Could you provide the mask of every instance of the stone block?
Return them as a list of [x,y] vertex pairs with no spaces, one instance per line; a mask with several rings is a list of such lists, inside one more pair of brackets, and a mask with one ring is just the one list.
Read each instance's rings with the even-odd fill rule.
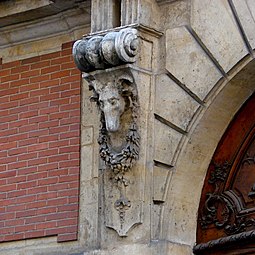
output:
[[255,27],[255,5],[254,1],[232,0],[240,21],[248,40],[250,44],[253,49],[255,48],[255,33],[254,35]]
[[20,0],[18,1],[13,1],[13,3],[11,4],[6,4],[5,2],[1,1],[0,6],[0,18],[9,16],[26,12],[38,9],[42,7],[48,6],[53,3],[49,0],[39,0],[35,1],[31,0]]
[[246,0],[248,6],[251,13],[253,17],[254,20],[255,18],[255,5],[253,0]]
[[94,131],[92,126],[88,127],[82,127],[81,136],[81,145],[83,146],[91,144],[94,142]]
[[154,148],[154,159],[157,161],[170,165],[172,164],[172,161],[179,143],[182,136],[183,135],[166,125],[155,119],[154,130],[155,143]]
[[166,32],[166,69],[188,88],[191,91],[195,94],[202,100],[204,99],[209,92],[213,87],[216,82],[221,78],[221,74],[214,64],[194,38],[185,27],[177,27],[179,28],[169,29]]
[[156,202],[164,202],[165,200],[165,196],[167,184],[168,180],[171,179],[172,173],[172,171],[168,169],[156,166],[154,166],[153,173],[153,201]]
[[81,181],[80,194],[80,203],[84,205],[85,206],[89,204],[93,204],[93,203],[97,202],[98,198],[98,179],[96,178],[92,179],[94,180],[86,181]]
[[[163,225],[163,236],[166,236],[167,240],[171,242],[184,244],[189,245],[193,245],[195,241],[194,239],[196,235],[196,227],[197,221],[196,217],[197,205],[183,201],[179,199],[175,199],[174,201],[165,208],[164,213],[168,217],[164,217]],[[172,254],[177,254],[175,253],[169,253]],[[185,254],[187,253],[182,253]]]
[[171,5],[169,0],[163,0],[161,1],[157,1],[159,2],[161,18],[160,27],[159,31],[160,30],[178,27],[189,24],[190,18],[190,2],[185,0],[171,1]]
[[141,40],[140,43],[140,51],[138,57],[138,65],[145,69],[150,70],[151,70],[152,66],[152,60],[151,56],[153,45],[152,43],[144,40]]
[[[98,203],[96,202],[94,203],[85,205],[80,207],[79,230],[79,236],[80,244],[84,244],[88,246],[88,247],[92,247],[94,248],[98,243],[98,217],[99,217],[97,212],[99,211]],[[77,248],[72,251],[78,250]]]
[[[91,96],[93,95],[92,91],[89,90],[89,86],[86,80],[84,79],[83,78],[82,85],[82,106],[81,108],[82,112],[81,117],[82,115],[82,125],[85,126],[92,126],[99,127],[99,111],[96,104],[95,103],[90,101]],[[98,131],[99,130],[95,129],[95,135],[93,136],[97,137],[98,133]]]
[[172,243],[168,243],[167,248],[167,254],[182,255],[188,255],[192,254],[192,247],[187,245],[184,245],[180,243],[179,244],[175,243],[177,244]]
[[92,179],[93,178],[98,176],[98,165],[97,167],[98,160],[94,160],[98,158],[94,156],[94,152],[96,156],[98,152],[98,150],[92,145],[88,145],[86,146],[82,146],[81,149],[81,171],[80,175],[81,177],[81,181],[87,181]]
[[219,63],[223,69],[227,72],[239,61],[245,56],[248,52],[245,45],[241,35],[239,31],[231,9],[227,0],[213,0],[215,1],[207,0],[193,0],[192,3],[191,10],[192,14],[191,19],[191,25],[194,30],[201,40]]
[[166,119],[168,121],[179,127],[184,130],[186,130],[194,114],[200,105],[186,92],[166,75],[161,75],[156,78],[155,92],[156,90],[155,99],[155,113]]

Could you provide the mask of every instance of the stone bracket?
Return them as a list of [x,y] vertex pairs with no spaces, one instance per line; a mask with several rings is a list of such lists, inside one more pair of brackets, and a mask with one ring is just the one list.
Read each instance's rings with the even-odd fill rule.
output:
[[93,93],[91,97],[92,101],[96,102],[100,115],[100,123],[98,143],[99,143],[99,154],[105,167],[104,178],[105,210],[108,212],[105,215],[105,224],[108,228],[112,228],[121,236],[126,236],[130,228],[142,222],[142,199],[138,196],[139,191],[132,193],[135,189],[137,172],[131,173],[138,170],[135,166],[136,162],[139,158],[140,142],[140,137],[137,124],[139,112],[139,107],[137,87],[136,82],[131,65],[124,65],[127,63],[133,63],[137,60],[138,46],[138,41],[137,30],[133,28],[125,28],[118,31],[111,31],[103,35],[90,35],[76,42],[73,47],[73,52],[74,60],[78,68],[84,73],[83,77],[88,83],[90,89]]
[[77,66],[81,71],[86,72],[90,72],[94,70],[102,69],[106,69],[111,67],[120,65],[126,63],[132,63],[136,61],[138,50],[138,43],[137,30],[133,28],[125,28],[118,31],[113,31],[108,33],[103,36],[99,35],[88,36],[82,39],[75,42],[73,48],[73,52],[74,60]]

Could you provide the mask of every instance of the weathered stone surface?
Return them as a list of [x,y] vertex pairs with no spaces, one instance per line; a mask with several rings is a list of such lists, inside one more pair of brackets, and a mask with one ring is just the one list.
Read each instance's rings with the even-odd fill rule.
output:
[[[165,219],[163,223],[163,236],[167,236],[167,240],[175,243],[179,243],[188,245],[192,245],[196,231],[196,218],[194,218],[194,212],[196,212],[197,208],[194,204],[183,201],[177,199],[167,207],[164,212],[166,217],[169,219]],[[190,181],[191,183],[191,178]]]
[[204,176],[206,172],[212,156],[217,145],[220,139],[234,115],[242,104],[251,94],[254,89],[254,75],[249,71],[254,70],[255,65],[253,60],[253,63],[248,64],[245,68],[237,70],[234,77],[231,82],[226,82],[220,93],[218,92],[216,97],[204,112],[201,113],[201,118],[196,124],[194,131],[188,136],[186,145],[183,149],[176,165],[176,172],[173,174],[168,195],[165,208],[165,213],[163,226],[170,224],[162,231],[168,235],[168,240],[175,242],[181,241],[182,243],[191,244],[195,242],[195,232],[197,217],[196,213],[200,198],[200,195],[204,180]]
[[118,31],[110,32],[105,35],[91,35],[75,42],[73,46],[73,54],[74,60],[78,68],[82,71],[87,73],[95,70],[102,69],[106,69],[113,66],[117,66],[126,63],[132,63],[136,61],[137,54],[139,50],[138,47],[139,42],[137,36],[137,30],[130,28],[125,28]]
[[252,15],[254,20],[255,20],[255,8],[254,1],[250,0],[248,0],[246,1],[250,11]]
[[[252,4],[252,1],[232,0],[237,13],[240,20],[242,26],[249,42],[252,48],[255,48],[255,37],[254,33],[255,29],[255,11],[254,4]],[[252,13],[252,8],[254,9]]]
[[181,134],[173,129],[157,120],[155,120],[154,127],[155,144],[154,147],[154,160],[171,165],[174,156],[178,145],[182,136]]
[[82,147],[84,145],[89,145],[93,143],[94,141],[94,130],[93,126],[90,126],[86,127],[82,127],[81,143]]
[[172,80],[166,75],[159,75],[156,80],[155,101],[155,113],[159,115],[175,125],[179,127],[184,130],[186,130],[194,114],[200,105],[186,92]]
[[7,3],[2,1],[0,4],[0,18],[5,17],[12,15],[23,13],[28,11],[36,9],[50,5],[52,2],[49,0],[21,0],[17,1],[12,1],[12,3],[7,4]]
[[172,170],[168,169],[162,167],[154,166],[153,173],[153,199],[155,203],[160,202],[164,202],[165,200],[166,190],[168,182],[171,178],[172,174]]
[[188,88],[191,91],[195,94],[202,100],[205,98],[208,93],[213,87],[216,82],[221,78],[221,74],[207,55],[194,38],[185,27],[177,27],[179,28],[169,29],[166,32],[166,57],[169,61],[166,61],[166,69]]
[[92,10],[91,15],[91,32],[95,32],[97,31],[104,30],[116,27],[120,25],[120,3],[116,3],[116,1],[110,0],[111,1],[99,0],[93,0],[95,1],[91,1],[92,6],[91,7]]
[[9,26],[0,27],[0,34],[1,32],[0,43],[1,57],[3,62],[8,62],[36,56],[49,53],[55,52],[60,50],[63,43],[75,40],[81,37],[84,33],[89,32],[89,21],[90,23],[89,15],[82,9],[77,10],[70,10],[60,14],[53,15],[44,19],[40,19]]
[[189,246],[183,244],[179,244],[175,243],[177,244],[171,243],[171,244],[169,243],[167,247],[168,248],[167,250],[167,254],[171,255],[172,254],[177,255],[192,254],[192,248],[193,247]]
[[[82,85],[82,99],[81,152],[79,238],[77,242],[58,243],[55,237],[0,244],[0,255],[42,255],[47,254],[58,255],[62,254],[83,255],[136,255],[140,254],[161,255],[190,255],[196,238],[197,211],[202,187],[209,162],[222,135],[236,112],[254,90],[254,78],[255,62],[249,64],[250,59],[238,62],[248,53],[227,0],[182,0],[178,1],[164,0],[125,1],[121,1],[128,9],[123,11],[121,19],[128,25],[133,21],[140,21],[155,27],[139,30],[140,50],[136,63],[132,65],[139,98],[139,111],[138,125],[141,138],[140,157],[132,171],[127,174],[129,182],[124,195],[131,200],[131,210],[124,215],[128,218],[125,226],[120,226],[120,216],[114,205],[120,194],[120,189],[112,184],[110,173],[99,159],[97,140],[100,125],[99,110],[89,99],[92,94],[85,80]],[[19,59],[30,54],[39,55],[43,52],[58,50],[62,42],[81,37],[82,33],[90,32],[88,27],[78,27],[83,15],[76,19],[74,14],[70,19],[70,24],[77,24],[75,31],[68,31],[68,26],[59,20],[63,34],[56,34],[56,24],[52,28],[53,37],[36,41],[28,41],[21,45],[11,45],[0,51],[3,57]],[[255,0],[232,0],[235,6],[250,43],[254,47],[254,26]],[[222,81],[216,85],[221,75],[200,44],[200,40],[226,72],[232,69]],[[101,23],[106,21],[101,27],[109,28],[104,15],[111,15],[108,9],[104,14],[104,8],[92,8],[93,14]],[[168,71],[183,84],[178,85],[166,74],[165,66]],[[190,25],[190,15],[192,15],[191,24],[195,33],[183,27]],[[113,230],[117,226],[121,231],[122,238]],[[155,29],[165,32],[162,36]],[[109,31],[100,31],[99,34],[104,34]],[[36,28],[31,33],[36,36]],[[108,6],[106,0],[102,6]],[[39,32],[45,32],[46,27]],[[127,231],[128,236],[123,238]],[[16,38],[20,38],[21,32]]]
[[199,37],[215,58],[226,72],[228,71],[240,60],[248,53],[244,43],[241,35],[235,22],[234,17],[227,0],[217,0],[213,1],[207,0],[202,1],[198,0],[192,0],[191,14],[192,12],[191,21],[191,25]]
[[[87,181],[91,180],[94,176],[97,176],[97,172],[94,168],[93,166],[94,164],[94,159],[93,155],[94,151],[94,146],[92,145],[90,146],[83,146],[81,149],[81,168],[82,170],[81,175],[82,181]],[[95,151],[96,153],[96,150]]]
[[190,21],[190,1],[182,0],[175,1],[168,0],[164,0],[166,1],[159,1],[161,18],[159,26],[161,30],[165,30],[178,27],[181,26],[188,25]]
[[142,40],[140,41],[139,50],[140,48],[139,52],[138,59],[137,58],[138,65],[145,69],[150,70],[152,69],[152,50],[153,44],[154,43],[150,42],[143,40]]
[[126,25],[135,23],[139,23],[139,15],[138,11],[139,5],[140,4],[138,0],[133,0],[132,2],[125,0],[121,1],[121,21],[122,26],[123,25]]

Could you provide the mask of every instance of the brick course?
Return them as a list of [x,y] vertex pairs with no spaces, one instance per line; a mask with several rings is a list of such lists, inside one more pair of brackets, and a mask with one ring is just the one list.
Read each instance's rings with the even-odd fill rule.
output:
[[74,64],[71,54],[72,43],[63,44],[61,51],[45,55],[8,63],[0,64],[0,193],[0,242],[10,241],[57,235],[59,242],[77,240],[78,218],[79,167],[80,149],[80,92],[81,76]]

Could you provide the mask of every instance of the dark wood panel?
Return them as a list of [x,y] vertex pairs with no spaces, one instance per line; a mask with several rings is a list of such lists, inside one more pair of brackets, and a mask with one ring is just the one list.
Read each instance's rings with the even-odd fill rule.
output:
[[[205,244],[205,246],[201,245],[197,245],[194,249],[195,254],[255,254],[255,238],[245,240],[245,233],[249,233],[255,229],[255,95],[253,95],[242,107],[233,120],[219,143],[209,167],[205,181],[201,197],[198,215],[197,238],[197,244]],[[238,241],[242,235],[242,243]],[[204,246],[203,250],[196,248]],[[231,242],[225,242],[230,238]],[[242,244],[241,249],[238,248]]]

